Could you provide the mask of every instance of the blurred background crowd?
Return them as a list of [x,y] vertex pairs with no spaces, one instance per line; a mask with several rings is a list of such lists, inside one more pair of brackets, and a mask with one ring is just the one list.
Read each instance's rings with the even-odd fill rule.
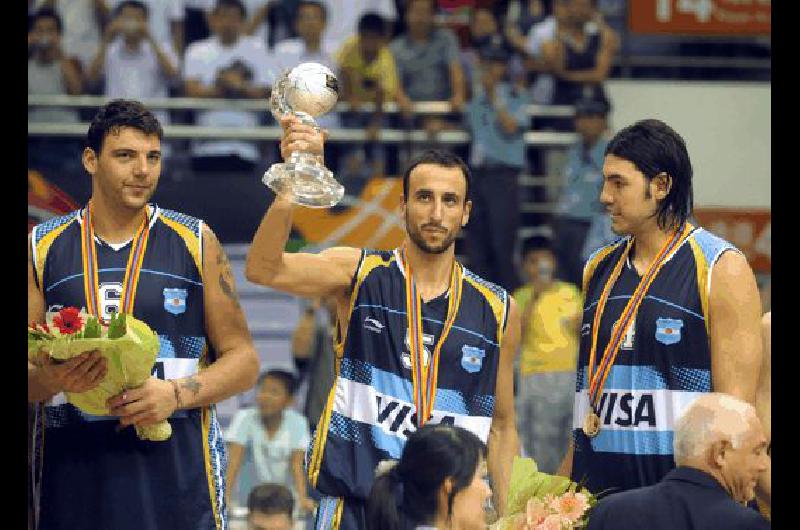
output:
[[[333,378],[332,325],[327,300],[303,301],[247,283],[242,272],[246,249],[270,199],[259,178],[278,157],[280,132],[267,106],[271,87],[281,72],[304,62],[321,62],[337,74],[341,96],[337,108],[317,121],[330,132],[325,162],[348,191],[343,203],[331,210],[298,212],[292,245],[317,249],[336,244],[390,248],[399,242],[402,225],[394,209],[400,198],[399,176],[412,156],[430,146],[450,148],[467,160],[473,174],[474,215],[455,248],[460,260],[477,273],[513,291],[523,313],[523,341],[517,369],[517,413],[522,444],[546,472],[555,471],[570,431],[581,295],[581,265],[594,249],[614,239],[597,199],[602,182],[603,153],[610,131],[665,111],[664,119],[684,133],[675,109],[698,116],[686,136],[689,147],[707,152],[714,163],[696,168],[696,221],[743,248],[759,278],[765,312],[770,309],[769,137],[754,136],[754,146],[726,153],[724,120],[717,125],[718,137],[701,128],[703,109],[740,120],[727,132],[742,143],[741,131],[769,131],[770,2],[584,0],[28,0],[29,222],[72,210],[87,200],[91,187],[79,160],[88,121],[102,102],[115,98],[139,99],[155,110],[165,129],[165,161],[155,202],[207,220],[226,246],[265,372],[254,390],[218,406],[229,447],[229,492],[232,505],[271,514],[292,512],[299,527],[313,504],[314,492],[307,490],[302,473],[303,453]],[[732,186],[708,169],[724,158],[742,166],[738,156],[759,168],[750,188],[740,183]],[[291,493],[257,487],[264,483],[286,485]],[[664,98],[673,87],[677,101]]]

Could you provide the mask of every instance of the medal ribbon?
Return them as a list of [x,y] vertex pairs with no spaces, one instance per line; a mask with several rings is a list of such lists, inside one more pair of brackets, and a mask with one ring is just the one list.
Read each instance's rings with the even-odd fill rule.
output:
[[638,284],[636,289],[626,305],[619,320],[615,323],[612,329],[611,339],[605,349],[597,370],[594,371],[600,322],[610,293],[620,274],[634,242],[631,238],[611,274],[604,287],[595,312],[592,328],[592,340],[587,375],[590,381],[589,392],[589,399],[592,409],[597,413],[596,407],[603,388],[618,353],[623,340],[633,322],[646,293],[670,254],[676,248],[684,241],[691,231],[692,226],[687,223],[682,230],[677,230],[664,245]]
[[437,384],[440,352],[454,322],[460,306],[462,289],[463,268],[454,260],[450,281],[450,292],[447,317],[439,339],[435,345],[429,362],[426,366],[424,354],[422,317],[421,313],[422,303],[406,254],[404,247],[400,253],[401,263],[406,271],[405,280],[406,304],[408,323],[408,334],[414,397],[417,414],[417,425],[420,429],[430,418],[435,399]]
[[[86,207],[81,228],[82,260],[84,275],[84,288],[88,312],[102,320],[102,315],[99,305],[99,285],[97,257],[90,201]],[[140,273],[149,237],[150,221],[147,208],[143,222],[134,236],[128,258],[121,297],[122,305],[120,313],[133,314],[134,301]]]

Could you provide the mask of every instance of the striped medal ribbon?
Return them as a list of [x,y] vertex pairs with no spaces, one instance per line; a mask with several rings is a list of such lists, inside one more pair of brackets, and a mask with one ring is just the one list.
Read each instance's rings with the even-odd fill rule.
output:
[[620,318],[612,328],[611,339],[607,344],[597,370],[594,371],[600,322],[610,293],[620,274],[634,242],[633,237],[629,240],[625,249],[614,268],[602,291],[595,313],[592,326],[592,339],[587,376],[590,382],[589,391],[589,400],[590,408],[583,422],[583,431],[590,437],[596,436],[600,430],[600,418],[597,406],[604,386],[624,338],[633,322],[646,293],[669,256],[688,236],[692,227],[687,223],[673,234],[661,249],[641,280],[625,307]]
[[425,350],[423,342],[422,303],[406,254],[405,247],[401,252],[401,260],[406,272],[405,279],[406,304],[408,323],[408,334],[414,397],[417,414],[417,427],[420,428],[430,419],[434,404],[437,385],[440,352],[456,318],[461,302],[463,270],[455,259],[451,275],[447,317],[439,339],[436,343],[428,363],[425,362]]
[[[100,309],[97,256],[92,218],[92,206],[90,201],[85,210],[81,230],[82,252],[82,260],[84,276],[84,290],[89,314],[95,315],[103,322],[102,313]],[[147,207],[145,210],[145,217],[133,240],[128,259],[121,296],[122,304],[121,313],[132,314],[138,281],[148,241],[150,228],[150,220]]]

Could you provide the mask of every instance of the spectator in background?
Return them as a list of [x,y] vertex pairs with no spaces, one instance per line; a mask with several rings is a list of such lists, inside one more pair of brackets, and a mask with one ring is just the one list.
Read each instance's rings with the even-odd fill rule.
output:
[[[383,145],[378,141],[380,129],[384,126],[383,103],[395,101],[399,88],[396,65],[392,53],[387,45],[386,25],[384,19],[376,13],[365,13],[358,22],[358,34],[347,40],[339,51],[337,57],[342,85],[342,100],[350,104],[351,110],[342,115],[342,122],[346,127],[367,128],[367,144],[358,146],[345,155],[343,176],[367,178],[384,173],[385,163],[385,151]],[[362,108],[363,103],[373,103],[376,107],[371,112]]]
[[[65,57],[61,41],[63,26],[59,15],[52,8],[42,8],[29,17],[28,30],[28,94],[45,95],[79,95],[82,90],[81,76],[76,64]],[[63,171],[67,166],[77,170],[78,166],[74,154],[78,148],[76,140],[68,138],[44,138],[28,137],[28,168]],[[44,108],[29,108],[28,113],[28,122],[49,122],[68,123],[79,122],[77,112],[73,109],[46,107]]]
[[525,50],[527,44],[526,36],[534,25],[544,20],[551,10],[551,1],[537,0],[508,0],[506,8],[504,33],[509,42],[519,51]]
[[[494,11],[488,7],[475,7],[470,11],[469,36],[469,46],[461,50],[461,60],[466,86],[471,87],[474,80],[474,73],[479,67],[479,50],[487,45],[504,46],[511,51],[513,47],[500,32],[500,26]],[[509,76],[516,84],[524,81],[522,63],[517,55],[511,55],[509,66]]]
[[228,448],[227,493],[232,504],[243,505],[253,486],[262,483],[275,483],[290,487],[295,494],[301,511],[313,510],[313,502],[308,498],[303,464],[304,454],[310,438],[307,420],[302,415],[288,408],[292,401],[296,384],[295,377],[289,372],[281,370],[269,370],[261,375],[256,385],[258,406],[242,409],[235,414],[226,433]]
[[253,15],[247,21],[245,32],[249,35],[258,38],[268,49],[273,50],[278,43],[288,38],[294,37],[293,23],[295,19],[300,2],[296,0],[244,0],[247,11]]
[[[154,40],[159,43],[169,43],[179,57],[183,54],[185,38],[185,0],[140,0],[146,6],[148,13],[148,26]],[[121,4],[127,3],[126,0],[107,0],[110,8],[116,12]]]
[[473,208],[468,229],[469,237],[467,243],[470,268],[479,275],[509,290],[516,288],[519,284],[514,265],[514,254],[519,216],[519,191],[518,178],[525,165],[524,134],[527,126],[526,99],[505,80],[509,54],[506,48],[489,44],[480,50],[481,60],[478,75],[473,84],[473,96],[465,111],[466,122],[472,136],[470,166],[473,172],[472,195]]
[[604,97],[603,84],[610,74],[613,59],[619,48],[619,37],[599,16],[594,7],[594,0],[569,0],[567,13],[563,23],[558,24],[555,39],[542,45],[542,54],[545,62],[555,77],[553,104],[572,105],[576,101],[584,97]]
[[744,505],[753,498],[756,481],[767,468],[767,441],[753,406],[749,403],[726,394],[710,393],[697,398],[685,411],[675,424],[674,449],[675,461],[678,467],[672,470],[656,484],[615,494],[600,500],[590,513],[588,530],[622,530],[647,528],[653,530],[768,530],[771,524],[758,513]]
[[63,24],[62,41],[63,51],[65,56],[74,61],[76,66],[83,72],[87,69],[95,54],[100,43],[102,31],[108,21],[109,13],[109,8],[105,0],[36,0],[35,5],[36,9],[44,7],[53,9],[59,16]]
[[553,104],[555,79],[552,74],[550,65],[544,60],[542,47],[545,43],[555,40],[558,27],[564,25],[569,14],[569,0],[553,0],[552,5],[552,11],[545,18],[531,26],[523,42],[519,39],[511,39],[515,46],[526,57],[525,64],[528,74],[528,83],[530,87],[530,95],[533,103],[546,105]]
[[[575,104],[575,129],[578,135],[578,140],[568,151],[566,165],[563,170],[563,186],[556,206],[553,224],[555,250],[561,269],[559,278],[581,287],[584,261],[582,251],[593,223],[609,225],[606,231],[610,231],[610,223],[604,220],[606,216],[603,207],[598,200],[603,184],[603,166],[607,141],[603,136],[607,128],[607,117],[610,107],[607,101],[602,99],[580,99]],[[590,246],[598,249],[608,238],[604,237]]]
[[[464,108],[466,90],[457,39],[451,30],[434,27],[434,0],[408,0],[405,11],[406,31],[391,42],[390,48],[397,64],[400,84],[397,95],[397,102],[406,117],[410,117],[413,102],[422,101],[446,101],[450,103],[453,112],[461,112]],[[424,125],[431,133],[441,129],[445,125],[441,119],[430,117],[424,120]]]
[[262,484],[253,488],[247,498],[248,515],[247,520],[248,525],[247,530],[292,530],[293,524],[294,501],[291,491],[284,486],[277,484]]
[[[169,96],[169,87],[178,84],[180,74],[178,57],[173,47],[169,41],[158,42],[148,24],[149,10],[145,2],[134,0],[126,0],[118,4],[112,21],[107,27],[100,47],[88,71],[87,80],[90,84],[104,86],[103,94],[110,98],[127,98],[134,99],[165,98]],[[168,124],[168,113],[164,111],[153,112],[162,124]]]
[[390,39],[393,34],[393,29],[398,15],[395,0],[322,0],[327,8],[329,16],[326,35],[332,42],[336,50],[341,49],[347,39],[358,33],[358,23],[364,14],[372,12],[378,14],[386,21],[387,26],[386,30]]
[[[313,0],[300,0],[297,6],[293,23],[298,37],[284,40],[277,43],[274,49],[274,58],[276,75],[285,70],[306,62],[316,62],[326,66],[335,72],[337,67],[334,55],[336,51],[333,41],[323,37],[325,31],[328,13],[325,5],[321,2]],[[329,112],[315,119],[319,126],[330,129],[339,126],[338,114],[334,112]]]
[[557,280],[555,274],[559,264],[548,241],[545,237],[532,237],[523,244],[522,265],[526,284],[514,292],[513,296],[522,309],[521,353],[519,359],[519,385],[516,395],[517,419],[520,436],[526,454],[534,458],[540,470],[549,473],[556,472],[571,436],[576,364],[582,312],[582,300],[580,291],[575,285]]
[[334,297],[322,300],[316,299],[307,305],[293,334],[292,341],[292,351],[294,362],[301,379],[307,376],[307,391],[304,402],[304,413],[311,427],[315,429],[326,403],[335,379],[335,371],[336,355],[334,351],[336,306]]
[[[184,67],[184,87],[187,96],[202,98],[239,98],[266,99],[275,75],[269,71],[268,53],[262,42],[255,38],[244,36],[243,31],[247,14],[244,6],[240,0],[218,0],[209,18],[213,34],[209,39],[193,43],[187,48]],[[211,141],[194,141],[192,151],[192,166],[195,171],[252,171],[259,163],[259,152],[255,143],[244,141]],[[258,125],[258,114],[254,112],[231,110],[212,110],[199,112],[196,121],[198,125],[225,127],[253,127]]]

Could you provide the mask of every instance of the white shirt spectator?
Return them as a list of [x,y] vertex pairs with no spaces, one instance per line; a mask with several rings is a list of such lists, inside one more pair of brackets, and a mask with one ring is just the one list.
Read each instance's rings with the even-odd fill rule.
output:
[[[527,49],[530,54],[535,57],[540,58],[542,51],[542,45],[546,42],[554,40],[556,35],[557,24],[554,16],[550,15],[540,22],[531,27],[527,37]],[[555,81],[554,77],[549,74],[541,73],[536,78],[530,89],[530,97],[532,102],[538,104],[548,104],[552,103],[554,93]]]
[[[180,22],[184,20],[185,16],[185,7],[184,0],[140,0],[148,7],[148,18],[150,31],[156,42],[160,43],[165,42],[173,42],[171,27],[171,22],[175,21]],[[110,9],[113,11],[124,0],[106,0]]]
[[[219,71],[230,66],[239,61],[252,72],[253,83],[265,87],[271,87],[276,77],[275,67],[270,67],[269,55],[263,43],[255,37],[241,37],[231,46],[224,46],[216,36],[211,38],[193,43],[187,48],[184,63],[184,80],[197,80],[208,88],[214,84]],[[244,159],[254,162],[258,162],[258,150],[253,143],[238,141],[199,141],[193,143],[193,154],[197,156],[210,156],[235,154]],[[246,111],[215,110],[198,112],[197,117],[197,124],[203,126],[232,127],[253,127],[258,125],[257,113]]]
[[376,12],[389,22],[397,20],[397,12],[394,0],[360,0],[356,3],[352,0],[321,0],[327,9],[327,18],[325,37],[333,42],[336,49],[339,49],[346,39],[357,33],[357,26],[361,16],[368,12]]
[[[170,81],[166,76],[160,66],[152,45],[146,41],[141,42],[138,51],[132,52],[125,47],[124,38],[118,37],[108,47],[104,64],[105,80],[105,89],[104,94],[110,98],[127,98],[134,99],[165,98],[169,96]],[[176,69],[179,69],[179,60],[171,43],[168,39],[160,44],[161,49]],[[168,113],[157,110],[156,115],[163,125],[168,123]]]
[[[101,36],[99,25],[95,15],[94,0],[68,0],[55,3],[56,11],[62,19],[63,27],[62,44],[64,52],[67,56],[73,56],[79,59],[84,69],[88,68],[99,47]],[[36,0],[36,10],[42,7],[46,0]]]

